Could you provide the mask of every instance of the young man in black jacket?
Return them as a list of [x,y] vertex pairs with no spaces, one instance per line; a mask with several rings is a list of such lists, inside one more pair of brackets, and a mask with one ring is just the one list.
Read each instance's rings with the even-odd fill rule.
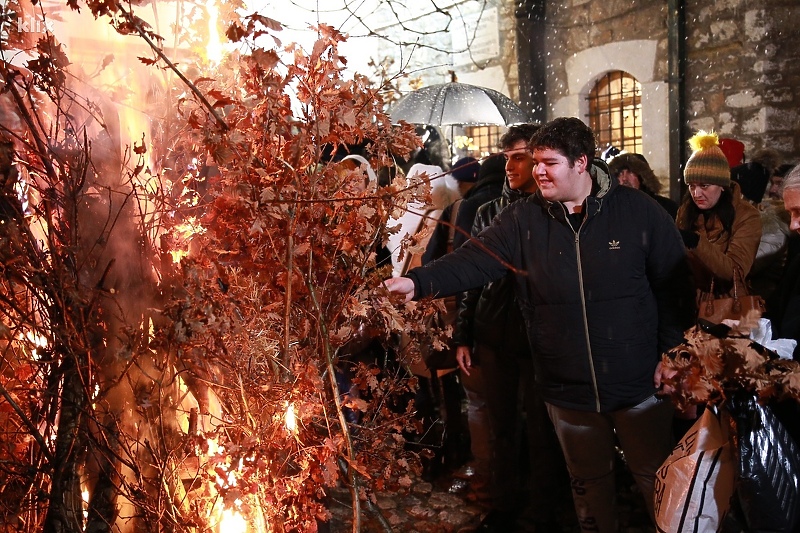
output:
[[655,473],[672,450],[672,406],[670,400],[656,396],[656,369],[661,353],[682,342],[682,334],[693,320],[693,301],[685,250],[679,233],[666,211],[645,196],[610,179],[606,163],[594,159],[595,143],[592,130],[576,118],[558,118],[543,126],[531,139],[538,193],[505,208],[487,229],[453,253],[401,277],[384,281],[387,288],[410,299],[441,296],[482,286],[512,272],[533,353],[537,387],[545,401],[571,475],[575,509],[583,530],[616,533],[614,466],[616,438],[653,517],[653,485]]
[[[476,531],[508,532],[526,529],[533,524],[537,533],[560,531],[558,512],[569,484],[562,454],[545,406],[533,385],[533,363],[524,321],[515,294],[513,273],[467,293],[462,296],[452,342],[457,345],[457,358],[462,372],[468,376],[479,368],[482,373],[492,432],[491,493],[493,507]],[[471,232],[473,237],[490,225],[495,216],[509,205],[536,192],[537,185],[533,175],[533,155],[528,146],[529,140],[542,125],[536,123],[511,126],[499,141],[505,161],[506,181],[502,196],[484,204],[477,210]],[[521,468],[523,431],[527,437],[528,469]]]

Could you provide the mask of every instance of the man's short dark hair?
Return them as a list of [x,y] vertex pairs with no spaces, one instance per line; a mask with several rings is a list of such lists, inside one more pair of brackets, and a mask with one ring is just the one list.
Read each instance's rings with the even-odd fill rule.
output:
[[525,123],[511,126],[501,137],[499,141],[499,146],[502,151],[510,148],[519,141],[523,140],[527,143],[531,138],[542,126],[540,123]]
[[568,159],[571,165],[585,154],[589,163],[595,158],[596,145],[593,131],[578,118],[570,117],[561,117],[553,120],[544,125],[533,135],[529,142],[531,149],[549,148],[558,151]]

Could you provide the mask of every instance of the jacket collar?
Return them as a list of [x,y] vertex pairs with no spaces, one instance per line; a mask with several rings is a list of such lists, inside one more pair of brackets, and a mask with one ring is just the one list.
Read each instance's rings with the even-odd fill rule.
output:
[[528,193],[518,190],[510,188],[509,184],[507,179],[506,179],[503,186],[502,197],[510,202],[525,198],[531,195],[533,193]]
[[[594,158],[591,163],[589,170],[590,175],[592,179],[592,189],[589,196],[583,201],[586,208],[586,218],[591,217],[600,212],[604,201],[612,191],[619,187],[618,181],[612,178],[607,165],[602,159]],[[551,202],[542,198],[540,193],[538,192],[534,195],[542,201],[550,215],[563,220],[566,216],[566,210],[562,204]],[[556,204],[561,207],[559,209]]]

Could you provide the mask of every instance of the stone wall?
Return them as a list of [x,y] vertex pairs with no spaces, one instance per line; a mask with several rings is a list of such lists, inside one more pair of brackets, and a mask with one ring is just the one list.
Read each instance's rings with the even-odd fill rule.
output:
[[776,148],[789,163],[800,160],[800,16],[800,3],[796,0],[727,0],[715,2],[702,2],[690,0],[687,4],[686,116],[690,130],[713,129],[723,136],[736,138],[746,145],[746,157],[762,147]]
[[[481,86],[493,88],[507,94],[515,102],[519,102],[519,79],[516,46],[515,23],[514,12],[515,0],[489,0],[489,2],[480,5],[485,9],[497,8],[497,30],[498,54],[494,57],[472,63],[460,64],[455,68],[459,81]],[[467,0],[455,5],[462,11],[454,11],[453,15],[464,11],[467,6],[477,5],[474,1]],[[498,77],[502,77],[502,81],[498,81]]]
[[660,59],[656,67],[658,78],[667,78],[667,14],[666,1],[594,0],[573,0],[569,1],[547,3],[547,34],[545,39],[548,56],[551,60],[547,72],[548,94],[551,102],[568,95],[568,82],[566,72],[566,63],[569,58],[586,49],[624,40],[657,40]]
[[[736,138],[745,143],[747,155],[765,146],[777,149],[787,162],[800,161],[800,6],[798,0],[719,0],[715,2],[685,0],[686,32],[685,122],[683,134],[687,138],[698,129],[714,129],[722,136]],[[621,41],[638,40],[655,40],[657,48],[654,79],[668,80],[668,24],[667,2],[663,0],[563,0],[547,3],[547,90],[551,116],[558,110],[553,103],[571,95],[567,67],[569,60],[583,51]]]
[[498,0],[497,3],[500,15],[500,30],[501,53],[499,61],[502,68],[508,85],[510,98],[516,102],[520,101],[518,63],[517,58],[517,46],[515,30],[515,22],[514,11],[517,0]]

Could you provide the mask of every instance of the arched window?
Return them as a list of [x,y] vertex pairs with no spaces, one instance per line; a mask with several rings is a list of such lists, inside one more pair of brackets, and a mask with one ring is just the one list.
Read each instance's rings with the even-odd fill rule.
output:
[[595,133],[599,151],[603,151],[610,146],[629,152],[642,153],[641,85],[634,77],[624,71],[610,71],[598,80],[588,96],[589,108],[589,125]]

